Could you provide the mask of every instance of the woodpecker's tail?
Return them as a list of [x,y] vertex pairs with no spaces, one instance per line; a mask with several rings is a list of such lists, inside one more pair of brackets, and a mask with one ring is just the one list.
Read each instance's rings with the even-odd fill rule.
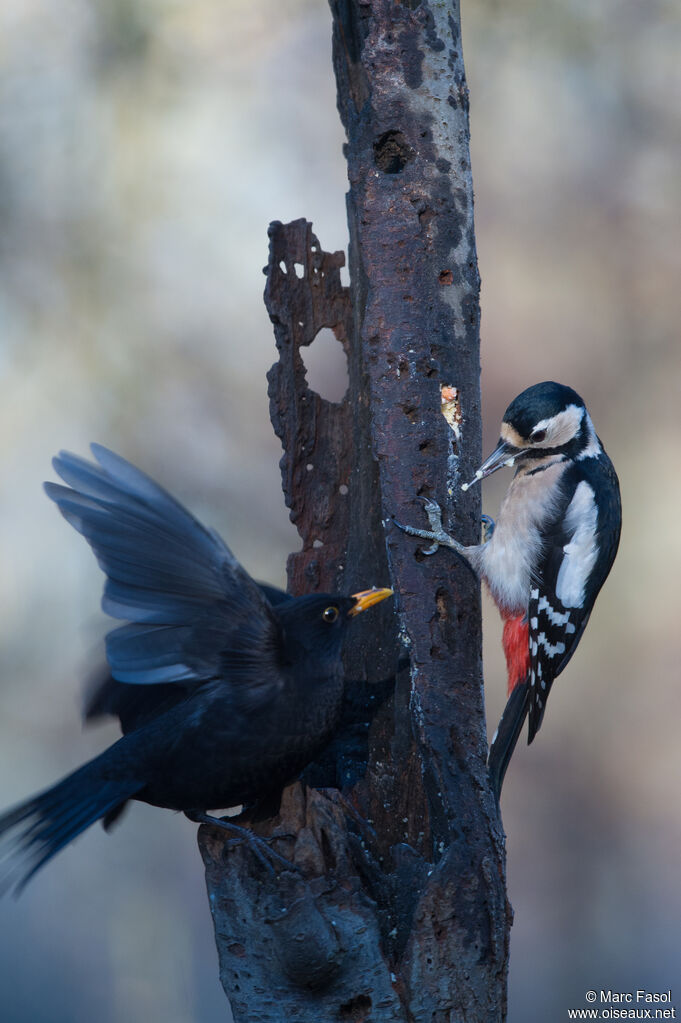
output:
[[144,785],[131,779],[106,777],[110,751],[105,751],[102,755],[87,763],[49,789],[35,796],[0,816],[0,894],[12,889],[17,896],[35,873],[58,852],[99,818],[110,816]]
[[530,685],[528,680],[515,686],[509,697],[496,732],[491,744],[488,759],[488,767],[490,783],[498,803],[505,774],[529,710]]

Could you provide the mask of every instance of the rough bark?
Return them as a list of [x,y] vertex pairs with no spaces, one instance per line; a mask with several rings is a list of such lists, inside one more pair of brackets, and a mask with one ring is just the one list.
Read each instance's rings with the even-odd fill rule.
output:
[[[223,979],[237,1022],[326,1020],[490,1023],[505,1019],[510,908],[506,898],[503,834],[487,781],[481,671],[479,586],[469,571],[445,552],[428,559],[390,521],[421,521],[419,495],[434,496],[445,509],[445,523],[466,543],[479,535],[479,494],[458,489],[480,461],[478,294],[466,97],[457,3],[332,0],[338,104],[348,137],[351,290],[340,285],[341,254],[324,254],[306,221],[271,225],[266,297],[280,358],[269,374],[272,421],[283,446],[282,477],[286,498],[304,545],[289,560],[289,587],[295,592],[336,589],[346,592],[390,582],[396,590],[397,617],[384,605],[359,620],[346,656],[348,699],[343,730],[326,757],[285,793],[278,815],[252,823],[301,869],[268,876],[243,846],[232,846],[209,827],[200,832]],[[348,356],[350,385],[343,403],[330,404],[308,389],[300,350],[324,327],[332,327]],[[442,386],[452,387],[455,431],[441,413]],[[387,700],[385,678],[397,680]]]

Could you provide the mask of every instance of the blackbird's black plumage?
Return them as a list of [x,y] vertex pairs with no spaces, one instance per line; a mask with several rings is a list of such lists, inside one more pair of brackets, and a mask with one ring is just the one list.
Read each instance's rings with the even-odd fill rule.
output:
[[350,597],[326,594],[294,598],[253,581],[217,534],[203,527],[191,514],[147,476],[107,449],[92,445],[99,466],[65,452],[52,462],[67,486],[48,483],[44,487],[67,520],[88,540],[106,576],[102,606],[107,613],[126,622],[106,636],[107,657],[113,679],[92,696],[89,713],[118,712],[125,734],[117,743],[46,791],[0,816],[0,835],[9,841],[8,884],[21,888],[45,862],[98,818],[108,825],[131,799],[183,811],[197,820],[209,809],[248,804],[291,782],[328,742],[339,720],[344,688],[341,657],[342,640],[353,615],[391,594],[390,590],[369,591]]
[[[83,715],[85,722],[92,722],[111,716],[118,718],[123,734],[139,727],[152,718],[186,699],[186,688],[176,683],[160,683],[153,685],[138,685],[119,682],[106,668],[100,667],[87,684]],[[259,581],[256,585],[272,606],[296,599],[279,588]]]

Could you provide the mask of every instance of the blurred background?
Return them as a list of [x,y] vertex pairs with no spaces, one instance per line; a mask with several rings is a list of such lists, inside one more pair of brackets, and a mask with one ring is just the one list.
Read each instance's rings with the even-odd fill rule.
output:
[[[80,695],[106,625],[98,610],[102,579],[90,551],[40,492],[53,455],[61,446],[84,454],[91,439],[106,443],[158,478],[222,535],[254,576],[282,584],[286,554],[299,545],[280,492],[279,445],[269,425],[265,373],[275,357],[272,333],[262,300],[269,220],[308,216],[326,250],[346,248],[345,170],[330,59],[330,17],[324,0],[196,0],[191,5],[175,0],[3,0],[0,16],[0,804],[6,806],[55,780],[117,737],[115,727],[81,730]],[[681,807],[679,565],[680,304],[681,9],[670,0],[463,0],[482,298],[485,449],[491,451],[505,405],[527,384],[551,377],[581,392],[621,477],[625,514],[621,551],[577,654],[552,694],[550,711],[531,751],[519,746],[503,792],[510,894],[514,910],[509,1023],[559,1021],[593,988],[672,990],[681,978]],[[5,1023],[143,1023],[205,1023],[227,1019],[194,825],[166,811],[136,806],[110,837],[95,826],[32,883],[19,901],[0,902],[0,1016]],[[499,623],[488,602],[485,650],[490,732],[504,705]],[[340,346],[318,342],[310,348],[309,379],[323,395],[338,398],[344,387]],[[485,484],[485,508],[494,516],[508,478]]]

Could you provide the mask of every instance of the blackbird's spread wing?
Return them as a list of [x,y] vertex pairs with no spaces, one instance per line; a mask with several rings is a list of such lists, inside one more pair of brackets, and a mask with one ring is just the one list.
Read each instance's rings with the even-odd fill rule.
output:
[[[140,727],[187,698],[187,687],[177,683],[158,683],[154,685],[132,685],[117,681],[103,665],[87,684],[83,716],[87,722],[107,716],[119,717],[123,734]],[[259,582],[258,587],[271,605],[283,604],[293,599],[290,595],[278,588]]]
[[113,677],[120,682],[145,685],[180,684],[185,690],[221,676],[246,689],[255,703],[268,700],[277,688],[280,630],[265,594],[242,568],[217,533],[202,526],[183,506],[141,471],[103,446],[91,445],[99,466],[64,451],[53,462],[54,468],[68,486],[45,483],[46,494],[56,502],[62,514],[89,543],[107,577],[102,602],[104,612],[129,622],[106,636],[107,656]]
[[[566,480],[566,493],[573,496],[554,511],[553,523],[545,525],[543,555],[536,576],[532,581],[528,611],[530,652],[529,743],[541,725],[548,695],[554,680],[565,668],[576,649],[586,626],[596,597],[610,570],[619,542],[621,514],[617,481],[610,459],[603,453],[598,458],[585,460],[568,470],[574,478]],[[594,560],[589,574],[587,567],[589,556]],[[588,574],[589,594],[583,592]],[[606,508],[608,501],[616,503]]]

